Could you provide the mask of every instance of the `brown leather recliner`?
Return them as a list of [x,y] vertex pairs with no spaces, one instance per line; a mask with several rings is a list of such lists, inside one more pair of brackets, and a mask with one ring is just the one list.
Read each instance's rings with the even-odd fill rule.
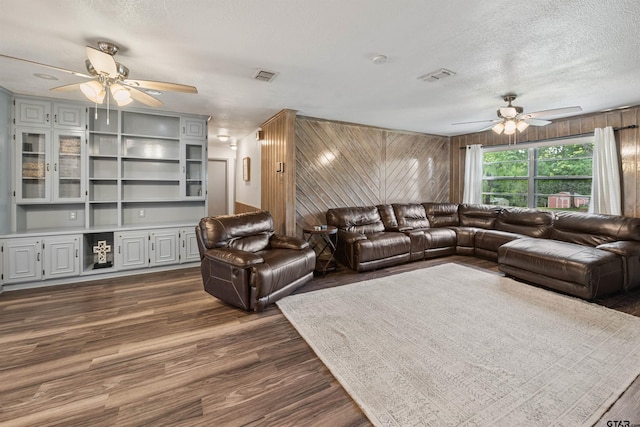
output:
[[227,303],[246,310],[260,311],[267,305],[289,294],[312,279],[315,266],[315,253],[304,240],[295,237],[275,235],[272,215],[266,211],[241,214],[202,218],[196,229],[196,233],[201,259],[201,271],[205,291]]

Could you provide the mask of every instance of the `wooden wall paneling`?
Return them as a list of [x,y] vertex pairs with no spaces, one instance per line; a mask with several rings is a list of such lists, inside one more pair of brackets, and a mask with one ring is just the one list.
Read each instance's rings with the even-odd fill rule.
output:
[[396,132],[387,132],[385,173],[386,203],[421,202],[429,201],[438,202],[447,202],[449,197],[449,168],[444,166],[448,163],[449,155],[449,147],[448,138]]
[[296,188],[297,226],[299,235],[303,226],[326,223],[325,214],[329,208],[344,206],[367,206],[382,203],[383,189],[380,170],[383,163],[384,131],[378,129],[312,118],[298,117],[296,121]]
[[[595,128],[610,126],[615,128],[633,125],[640,125],[640,107],[636,106],[620,110],[577,116],[554,121],[551,125],[544,127],[535,127],[531,126],[518,138],[519,142],[534,141],[554,137],[560,137],[593,132]],[[640,217],[640,187],[637,182],[640,177],[640,131],[636,128],[616,131],[616,138],[620,147],[620,153],[622,169],[623,205],[623,211],[626,216]],[[490,131],[450,137],[451,146],[450,167],[451,179],[450,198],[452,202],[461,202],[464,182],[464,160],[465,150],[458,150],[459,147],[478,143],[487,146],[498,144],[508,144],[508,139],[503,135],[497,135]],[[461,153],[456,156],[455,151]]]
[[259,211],[262,210],[258,207],[256,207],[236,201],[234,204],[234,210],[235,214],[246,213]]
[[[628,216],[640,217],[640,207],[638,202],[640,199],[640,189],[638,183],[638,179],[640,179],[640,169],[639,164],[640,148],[638,127],[634,129],[627,129],[618,131],[616,135],[620,153],[623,200],[622,203],[623,213]],[[621,113],[621,127],[637,124],[640,117],[640,108],[635,110],[625,111]]]
[[449,139],[444,137],[382,129],[360,125],[299,116],[296,121],[296,214],[298,235],[304,226],[326,223],[325,214],[328,208],[346,206],[369,206],[384,203],[434,200],[447,201],[449,197],[449,173],[450,154]]
[[[261,179],[261,205],[262,209],[270,211],[273,217],[276,234],[295,235],[295,118],[296,112],[292,110],[283,110],[260,126],[264,133],[264,139],[262,144],[261,157],[262,174]],[[284,163],[284,173],[276,173],[276,166],[279,161]]]

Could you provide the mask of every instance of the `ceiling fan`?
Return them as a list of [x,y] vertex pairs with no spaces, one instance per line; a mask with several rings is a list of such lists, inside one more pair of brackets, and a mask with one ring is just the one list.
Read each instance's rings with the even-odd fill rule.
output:
[[87,82],[71,84],[52,88],[52,91],[64,92],[80,89],[85,96],[91,101],[101,105],[106,98],[108,106],[111,97],[120,106],[128,105],[134,100],[149,106],[156,107],[163,105],[161,101],[148,94],[145,90],[158,91],[170,91],[188,93],[197,93],[197,89],[193,86],[167,82],[129,79],[129,68],[115,61],[114,56],[120,48],[111,42],[99,41],[97,49],[90,46],[86,47],[87,58],[85,62],[87,74],[20,58],[0,54],[0,56],[33,64],[91,80]]
[[487,127],[483,128],[479,132],[491,129],[498,134],[513,135],[516,131],[523,132],[529,125],[538,126],[545,126],[551,123],[551,121],[541,119],[539,117],[552,116],[583,111],[580,106],[576,106],[552,109],[544,110],[525,114],[522,106],[513,106],[512,103],[516,98],[516,94],[508,94],[503,96],[503,100],[509,104],[507,106],[501,107],[497,110],[498,119],[477,121],[454,123],[451,125],[456,125],[476,123],[492,123]]

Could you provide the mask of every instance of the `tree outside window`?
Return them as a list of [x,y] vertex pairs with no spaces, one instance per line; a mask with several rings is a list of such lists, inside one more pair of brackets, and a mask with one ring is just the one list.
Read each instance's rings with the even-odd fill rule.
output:
[[591,192],[593,144],[591,137],[557,143],[553,145],[542,143],[525,148],[515,147],[505,149],[487,149],[483,155],[483,202],[487,204],[548,209],[587,211]]

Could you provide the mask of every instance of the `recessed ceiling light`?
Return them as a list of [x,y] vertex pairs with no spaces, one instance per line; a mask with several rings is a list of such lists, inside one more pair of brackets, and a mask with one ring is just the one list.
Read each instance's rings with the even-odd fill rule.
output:
[[371,59],[374,64],[381,64],[386,63],[388,58],[386,57],[388,56],[380,54],[372,57]]
[[145,93],[156,96],[162,95],[162,92],[161,92],[157,90],[156,90],[149,89],[145,90]]
[[58,80],[58,78],[54,76],[42,73],[34,73],[36,74],[32,74],[36,77],[47,80]]
[[220,141],[225,142],[229,140],[230,138],[230,136],[225,134],[220,134],[216,136]]

